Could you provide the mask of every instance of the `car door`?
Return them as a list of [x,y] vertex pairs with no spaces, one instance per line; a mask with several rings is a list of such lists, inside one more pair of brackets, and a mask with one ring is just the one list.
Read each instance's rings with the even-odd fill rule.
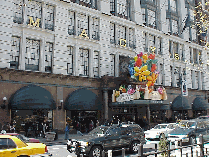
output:
[[117,126],[116,128],[109,128],[106,133],[105,136],[104,141],[104,145],[105,149],[111,149],[118,148],[119,146],[120,134],[120,130]]
[[0,143],[1,147],[4,149],[3,153],[4,151],[4,156],[7,157],[15,157],[19,156],[19,150],[18,150],[16,145],[12,139],[7,138],[3,138],[0,140]]
[[119,145],[120,143],[120,147],[125,147],[129,146],[130,142],[131,144],[132,132],[130,127],[121,127],[121,132],[120,141]]

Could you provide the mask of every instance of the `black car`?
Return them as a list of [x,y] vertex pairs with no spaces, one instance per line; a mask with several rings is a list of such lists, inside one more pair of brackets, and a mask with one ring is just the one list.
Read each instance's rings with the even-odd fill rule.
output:
[[86,155],[92,157],[102,157],[102,153],[103,149],[106,153],[108,149],[109,150],[120,150],[123,148],[131,150],[132,152],[136,152],[139,150],[138,149],[137,145],[141,143],[145,145],[145,140],[144,133],[142,129],[139,125],[135,124],[119,124],[121,125],[103,126],[99,126],[97,127],[86,135],[80,136],[78,136],[73,139],[69,139],[67,143],[67,150],[70,152],[75,152],[76,156],[81,154]]

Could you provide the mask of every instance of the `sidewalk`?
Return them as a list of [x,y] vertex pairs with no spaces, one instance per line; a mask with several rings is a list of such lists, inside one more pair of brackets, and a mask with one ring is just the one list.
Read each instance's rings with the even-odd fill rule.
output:
[[58,134],[58,139],[53,141],[47,141],[47,139],[42,137],[38,137],[39,141],[42,143],[46,144],[47,146],[61,144],[65,144],[66,145],[67,144],[67,140],[64,139],[64,136],[66,135],[62,134]]

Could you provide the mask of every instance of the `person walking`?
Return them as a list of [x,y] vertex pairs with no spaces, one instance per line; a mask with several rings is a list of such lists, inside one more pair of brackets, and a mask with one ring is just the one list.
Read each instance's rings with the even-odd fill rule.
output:
[[69,127],[68,123],[66,123],[65,132],[65,140],[69,139],[68,138],[69,132]]
[[99,125],[99,120],[97,120],[96,125],[97,128],[100,124]]

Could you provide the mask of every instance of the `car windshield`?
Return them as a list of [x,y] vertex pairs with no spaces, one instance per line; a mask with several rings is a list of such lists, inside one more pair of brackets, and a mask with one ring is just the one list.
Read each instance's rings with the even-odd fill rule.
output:
[[153,128],[156,129],[163,129],[167,127],[167,125],[157,125]]
[[99,126],[97,127],[88,133],[88,135],[94,135],[101,134],[105,134],[105,133],[107,129],[107,127],[103,127]]
[[184,128],[195,128],[195,122],[180,122],[179,127]]
[[17,137],[21,140],[26,143],[27,141],[28,143],[29,139],[23,135],[19,134],[20,135],[14,135]]

